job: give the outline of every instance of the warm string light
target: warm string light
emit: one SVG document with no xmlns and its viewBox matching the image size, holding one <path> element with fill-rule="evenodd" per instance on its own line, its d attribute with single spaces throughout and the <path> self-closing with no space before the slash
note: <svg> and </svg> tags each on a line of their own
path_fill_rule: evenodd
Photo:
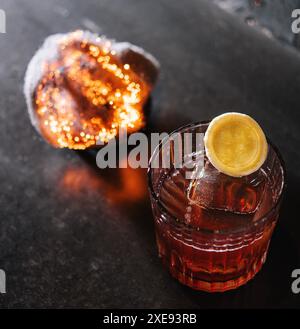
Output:
<svg viewBox="0 0 300 329">
<path fill-rule="evenodd" d="M 144 125 L 143 105 L 150 92 L 149 86 L 133 71 L 128 63 L 122 64 L 118 59 L 111 43 L 105 39 L 97 38 L 94 42 L 84 38 L 83 32 L 75 32 L 66 36 L 59 45 L 57 58 L 44 62 L 43 76 L 37 86 L 34 96 L 35 112 L 38 118 L 40 130 L 52 144 L 58 147 L 66 147 L 74 149 L 84 149 L 96 145 L 98 138 L 104 143 L 117 136 L 119 127 L 126 127 L 129 132 L 136 131 Z"/>
</svg>

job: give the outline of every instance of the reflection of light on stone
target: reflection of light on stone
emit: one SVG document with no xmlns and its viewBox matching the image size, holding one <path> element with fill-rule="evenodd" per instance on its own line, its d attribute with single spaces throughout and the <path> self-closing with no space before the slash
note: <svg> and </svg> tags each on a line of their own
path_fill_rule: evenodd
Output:
<svg viewBox="0 0 300 329">
<path fill-rule="evenodd" d="M 147 196 L 146 171 L 142 169 L 123 168 L 116 171 L 111 172 L 107 170 L 104 176 L 93 171 L 86 167 L 69 167 L 64 173 L 59 185 L 59 190 L 70 193 L 74 197 L 81 198 L 83 194 L 101 192 L 108 201 L 116 203 L 138 202 L 144 200 Z M 109 178 L 111 174 L 118 182 L 113 184 Z"/>
<path fill-rule="evenodd" d="M 118 56 L 118 50 L 112 49 L 114 45 L 111 41 L 80 31 L 76 31 L 59 38 L 56 42 L 56 56 L 52 58 L 45 58 L 43 62 L 43 69 L 41 77 L 33 91 L 32 97 L 34 122 L 41 133 L 54 147 L 66 147 L 74 149 L 83 149 L 94 146 L 98 140 L 105 142 L 116 136 L 119 127 L 127 127 L 129 133 L 140 129 L 144 124 L 143 106 L 149 96 L 152 86 L 145 80 L 145 74 L 137 74 L 129 63 L 123 63 Z"/>
</svg>

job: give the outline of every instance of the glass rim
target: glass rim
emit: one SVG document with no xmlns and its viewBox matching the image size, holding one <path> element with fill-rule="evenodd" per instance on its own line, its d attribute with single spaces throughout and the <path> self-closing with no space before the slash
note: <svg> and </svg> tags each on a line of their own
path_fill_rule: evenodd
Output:
<svg viewBox="0 0 300 329">
<path fill-rule="evenodd" d="M 281 202 L 286 188 L 286 172 L 285 163 L 277 147 L 267 138 L 268 145 L 272 147 L 272 148 L 279 160 L 282 171 L 283 178 L 278 198 L 271 208 L 267 211 L 254 222 L 247 223 L 246 225 L 240 228 L 233 229 L 213 230 L 200 228 L 196 228 L 190 225 L 183 222 L 183 221 L 169 213 L 163 204 L 162 204 L 154 190 L 152 182 L 152 172 L 151 163 L 154 157 L 169 137 L 170 136 L 165 136 L 156 147 L 151 156 L 148 164 L 147 175 L 148 186 L 150 191 L 151 196 L 155 201 L 163 215 L 167 218 L 171 218 L 173 222 L 170 224 L 176 225 L 180 225 L 186 228 L 188 228 L 200 233 L 209 234 L 219 235 L 240 233 L 263 224 L 269 219 L 269 215 L 276 209 Z M 170 135 L 182 132 L 190 128 L 204 125 L 209 124 L 210 120 L 205 120 L 184 125 L 171 132 Z"/>
</svg>

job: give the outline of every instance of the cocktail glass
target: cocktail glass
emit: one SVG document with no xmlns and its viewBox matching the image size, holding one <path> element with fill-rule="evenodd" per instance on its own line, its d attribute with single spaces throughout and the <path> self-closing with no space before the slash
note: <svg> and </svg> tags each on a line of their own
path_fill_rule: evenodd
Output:
<svg viewBox="0 0 300 329">
<path fill-rule="evenodd" d="M 203 155 L 203 166 L 200 177 L 194 178 L 187 178 L 186 172 L 191 171 L 197 172 L 197 163 L 193 169 L 185 165 L 187 157 L 182 151 L 183 168 L 176 168 L 174 154 L 175 143 L 168 143 L 167 137 L 158 145 L 151 158 L 148 170 L 148 181 L 151 201 L 154 218 L 158 251 L 163 263 L 169 270 L 172 276 L 191 288 L 211 292 L 221 292 L 239 287 L 255 276 L 265 262 L 271 237 L 278 218 L 280 206 L 285 185 L 285 170 L 283 161 L 278 150 L 268 141 L 268 156 L 262 167 L 256 172 L 246 177 L 234 178 L 218 172 L 209 162 L 205 156 L 204 147 L 196 152 L 192 150 L 191 157 L 196 155 L 200 159 Z M 202 122 L 185 126 L 173 132 L 184 139 L 184 134 L 203 136 L 208 126 L 208 122 Z M 171 158 L 169 169 L 160 163 L 166 152 Z"/>
</svg>

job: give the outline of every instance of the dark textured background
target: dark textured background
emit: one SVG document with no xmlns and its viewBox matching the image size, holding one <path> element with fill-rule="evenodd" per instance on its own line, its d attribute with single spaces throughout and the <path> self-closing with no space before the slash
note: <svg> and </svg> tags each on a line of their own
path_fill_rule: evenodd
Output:
<svg viewBox="0 0 300 329">
<path fill-rule="evenodd" d="M 298 49 L 300 49 L 299 35 L 292 32 L 291 28 L 291 24 L 294 18 L 290 17 L 293 10 L 300 7 L 300 0 L 211 0 L 221 8 L 230 13 L 234 14 L 244 21 L 245 23 L 261 32 L 270 38 L 276 38 L 286 44 L 293 46 Z"/>
<path fill-rule="evenodd" d="M 291 293 L 291 270 L 300 267 L 300 221 L 299 214 L 300 156 L 299 152 L 300 138 L 299 110 L 300 92 L 300 59 L 297 51 L 266 37 L 208 1 L 186 0 L 94 0 L 80 1 L 0 0 L 0 7 L 7 11 L 7 33 L 0 35 L 0 266 L 7 273 L 7 294 L 0 295 L 0 307 L 120 307 L 145 308 L 252 307 L 300 307 L 300 296 Z M 78 28 L 89 28 L 120 40 L 127 40 L 140 46 L 155 54 L 162 66 L 160 80 L 153 94 L 148 129 L 169 131 L 185 123 L 207 119 L 229 110 L 241 111 L 251 115 L 260 122 L 268 136 L 278 145 L 286 162 L 288 173 L 288 187 L 279 223 L 273 237 L 267 262 L 255 279 L 237 290 L 221 294 L 209 294 L 195 291 L 176 283 L 162 267 L 156 251 L 151 211 L 146 186 L 145 170 L 98 170 L 76 152 L 53 149 L 42 140 L 30 125 L 22 92 L 23 76 L 28 62 L 36 49 L 49 34 L 69 31 Z"/>
</svg>

